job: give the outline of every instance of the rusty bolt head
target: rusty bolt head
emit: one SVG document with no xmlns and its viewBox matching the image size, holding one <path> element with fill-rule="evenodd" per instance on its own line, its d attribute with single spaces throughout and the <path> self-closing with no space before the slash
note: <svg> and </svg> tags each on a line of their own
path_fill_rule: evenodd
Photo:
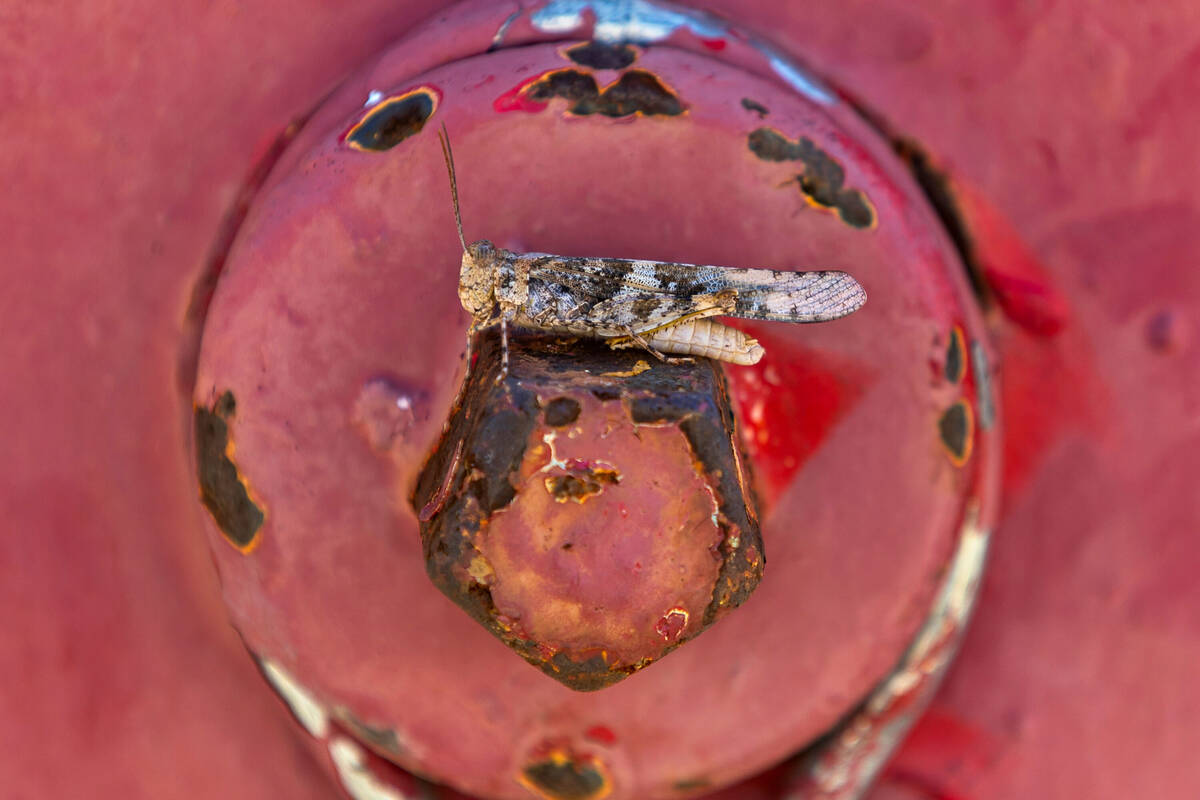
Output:
<svg viewBox="0 0 1200 800">
<path fill-rule="evenodd" d="M 662 364 L 643 352 L 615 352 L 595 342 L 514 336 L 508 375 L 502 377 L 498 342 L 488 335 L 441 441 L 420 476 L 413 500 L 419 514 L 428 575 L 443 592 L 521 656 L 567 686 L 579 690 L 601 689 L 652 663 L 746 600 L 761 578 L 764 561 L 759 528 L 744 469 L 735 444 L 734 422 L 721 369 L 708 360 Z"/>
</svg>

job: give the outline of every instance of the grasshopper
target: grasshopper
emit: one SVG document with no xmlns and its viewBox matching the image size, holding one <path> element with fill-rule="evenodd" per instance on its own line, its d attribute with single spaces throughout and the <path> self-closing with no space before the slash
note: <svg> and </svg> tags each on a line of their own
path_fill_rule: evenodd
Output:
<svg viewBox="0 0 1200 800">
<path fill-rule="evenodd" d="M 458 292 L 463 308 L 473 317 L 468 336 L 468 362 L 471 339 L 475 331 L 499 322 L 502 336 L 502 374 L 507 374 L 507 341 L 509 325 L 547 332 L 600 338 L 614 348 L 641 346 L 663 361 L 668 354 L 705 357 L 742 365 L 756 364 L 765 353 L 763 346 L 743 332 L 710 319 L 717 316 L 800 323 L 831 321 L 852 313 L 866 302 L 866 292 L 851 275 L 833 270 L 798 272 L 756 268 L 738 268 L 611 258 L 587 258 L 508 251 L 484 239 L 468 245 L 464 238 L 452 151 L 444 125 L 439 135 L 449 175 L 456 224 L 463 251 Z"/>
</svg>

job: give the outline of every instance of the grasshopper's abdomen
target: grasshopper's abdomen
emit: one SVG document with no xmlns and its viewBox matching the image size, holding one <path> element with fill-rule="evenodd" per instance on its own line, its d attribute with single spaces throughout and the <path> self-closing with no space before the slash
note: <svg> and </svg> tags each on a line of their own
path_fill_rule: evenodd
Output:
<svg viewBox="0 0 1200 800">
<path fill-rule="evenodd" d="M 703 318 L 686 321 L 676 325 L 643 335 L 645 342 L 652 348 L 660 352 L 674 355 L 703 357 L 741 365 L 753 365 L 763 357 L 765 350 L 757 341 L 743 332 L 710 319 Z M 635 342 L 630 341 L 612 345 L 617 348 L 640 346 Z"/>
</svg>

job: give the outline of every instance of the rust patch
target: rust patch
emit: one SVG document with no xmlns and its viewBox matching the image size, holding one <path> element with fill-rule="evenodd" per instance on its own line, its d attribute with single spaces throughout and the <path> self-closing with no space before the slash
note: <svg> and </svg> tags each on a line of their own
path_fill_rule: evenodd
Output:
<svg viewBox="0 0 1200 800">
<path fill-rule="evenodd" d="M 602 373 L 605 377 L 634 377 L 652 368 L 646 360 L 638 360 L 630 370 L 622 371 L 617 371 Z"/>
<path fill-rule="evenodd" d="M 952 328 L 947 348 L 943 370 L 946 380 L 952 383 L 959 383 L 965 374 L 966 362 L 966 353 L 963 329 L 957 325 Z"/>
<path fill-rule="evenodd" d="M 589 497 L 601 493 L 606 485 L 614 485 L 620 482 L 620 476 L 615 470 L 598 467 L 590 468 L 574 468 L 568 474 L 548 477 L 544 480 L 547 491 L 554 497 L 556 502 L 564 503 L 570 501 L 582 503 Z"/>
<path fill-rule="evenodd" d="M 514 97 L 510 93 L 497 99 L 494 105 L 501 110 L 519 109 L 529 111 L 542 111 L 552 99 L 560 98 L 567 101 L 567 114 L 579 116 L 598 114 L 614 118 L 637 116 L 678 116 L 687 109 L 676 93 L 651 72 L 635 69 L 624 72 L 613 82 L 601 88 L 592 74 L 571 68 L 548 72 L 518 87 Z"/>
<path fill-rule="evenodd" d="M 520 772 L 518 780 L 521 784 L 546 800 L 597 800 L 611 794 L 612 786 L 608 773 L 603 764 L 592 755 L 573 755 L 563 749 L 554 749 L 544 757 L 527 764 Z"/>
<path fill-rule="evenodd" d="M 496 331 L 481 337 L 478 360 L 469 373 L 441 440 L 423 467 L 410 501 L 418 513 L 427 574 L 440 590 L 533 666 L 573 690 L 592 691 L 612 685 L 660 658 L 742 602 L 753 590 L 763 571 L 762 545 L 750 486 L 735 446 L 734 422 L 722 371 L 710 363 L 675 365 L 641 371 L 634 369 L 638 354 L 615 352 L 602 342 L 521 335 L 510 336 L 510 370 L 504 378 L 499 337 Z M 713 541 L 720 564 L 710 596 L 700 595 L 687 621 L 668 607 L 657 642 L 654 656 L 623 658 L 605 647 L 563 646 L 534 637 L 519 620 L 507 617 L 493 599 L 495 569 L 479 549 L 480 532 L 495 521 L 493 515 L 524 495 L 562 509 L 552 500 L 582 502 L 619 480 L 611 464 L 573 457 L 558 462 L 551 447 L 552 468 L 531 479 L 553 496 L 517 493 L 520 469 L 535 428 L 544 425 L 543 443 L 558 430 L 552 423 L 584 418 L 587 395 L 615 402 L 639 424 L 679 426 L 693 455 L 691 465 L 711 491 L 719 534 Z M 580 549 L 582 543 L 566 536 L 555 542 L 565 552 Z M 606 377 L 611 372 L 631 373 L 627 378 Z"/>
<path fill-rule="evenodd" d="M 615 44 L 593 41 L 588 41 L 564 48 L 561 54 L 570 60 L 580 65 L 593 69 L 604 69 L 617 70 L 626 68 L 633 64 L 639 55 L 636 47 L 625 43 Z"/>
<path fill-rule="evenodd" d="M 806 136 L 793 142 L 776 130 L 762 126 L 748 135 L 748 148 L 761 160 L 772 162 L 796 161 L 803 164 L 804 170 L 795 176 L 795 180 L 806 199 L 815 206 L 834 210 L 842 221 L 854 228 L 869 229 L 876 223 L 875 209 L 861 189 L 845 188 L 845 171 L 841 165 Z"/>
<path fill-rule="evenodd" d="M 740 102 L 743 108 L 758 115 L 760 119 L 764 118 L 770 113 L 768 108 L 756 101 L 745 96 Z"/>
<path fill-rule="evenodd" d="M 233 459 L 233 444 L 230 437 L 229 422 L 236 412 L 236 402 L 233 393 L 227 390 L 216 401 L 211 409 L 194 406 L 194 431 L 197 467 L 201 498 L 225 539 L 240 552 L 248 553 L 258 544 L 258 535 L 265 518 L 264 510 L 251 499 L 248 488 Z"/>
<path fill-rule="evenodd" d="M 964 465 L 970 457 L 974 435 L 974 425 L 973 412 L 965 400 L 959 400 L 942 414 L 938 422 L 939 439 L 954 465 L 960 467 Z"/>
<path fill-rule="evenodd" d="M 351 148 L 366 152 L 380 152 L 388 150 L 420 131 L 436 110 L 441 94 L 431 87 L 420 87 L 396 96 L 386 98 L 365 111 L 363 115 L 343 136 L 343 141 Z"/>
<path fill-rule="evenodd" d="M 559 397 L 550 401 L 546 406 L 544 412 L 544 417 L 546 424 L 552 427 L 563 427 L 577 420 L 581 411 L 579 402 L 569 397 Z"/>
</svg>

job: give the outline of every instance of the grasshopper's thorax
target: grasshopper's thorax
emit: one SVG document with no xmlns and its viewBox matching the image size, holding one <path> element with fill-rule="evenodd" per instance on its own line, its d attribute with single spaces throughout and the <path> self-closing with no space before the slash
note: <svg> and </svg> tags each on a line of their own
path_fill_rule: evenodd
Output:
<svg viewBox="0 0 1200 800">
<path fill-rule="evenodd" d="M 492 243 L 486 240 L 480 240 L 469 245 L 463 252 L 460 272 L 459 295 L 463 308 L 475 318 L 491 316 L 495 302 L 494 291 L 496 287 L 498 252 Z"/>
<path fill-rule="evenodd" d="M 494 258 L 495 280 L 495 297 L 501 313 L 511 316 L 515 313 L 519 314 L 524 308 L 529 298 L 529 258 L 527 254 L 516 253 L 502 249 L 496 249 Z"/>
</svg>

